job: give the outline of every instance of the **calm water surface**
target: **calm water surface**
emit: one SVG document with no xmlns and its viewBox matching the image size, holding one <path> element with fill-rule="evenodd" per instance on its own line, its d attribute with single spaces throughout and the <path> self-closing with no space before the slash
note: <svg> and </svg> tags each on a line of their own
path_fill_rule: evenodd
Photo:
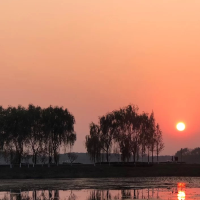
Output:
<svg viewBox="0 0 200 200">
<path fill-rule="evenodd" d="M 200 178 L 193 178 L 161 177 L 159 178 L 121 178 L 99 179 L 85 179 L 45 180 L 10 180 L 8 181 L 2 180 L 0 184 L 0 199 L 9 200 L 45 200 L 49 199 L 62 200 L 111 200 L 146 199 L 175 200 L 193 200 L 200 199 Z"/>
</svg>

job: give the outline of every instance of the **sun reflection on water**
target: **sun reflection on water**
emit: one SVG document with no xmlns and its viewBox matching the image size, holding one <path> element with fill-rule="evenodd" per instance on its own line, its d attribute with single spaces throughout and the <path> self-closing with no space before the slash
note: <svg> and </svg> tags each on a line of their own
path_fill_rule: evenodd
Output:
<svg viewBox="0 0 200 200">
<path fill-rule="evenodd" d="M 178 191 L 177 198 L 178 196 L 178 200 L 185 200 L 185 192 L 183 191 Z"/>
<path fill-rule="evenodd" d="M 185 200 L 186 195 L 184 190 L 185 186 L 185 183 L 178 183 L 178 190 L 177 199 L 180 200 Z"/>
</svg>

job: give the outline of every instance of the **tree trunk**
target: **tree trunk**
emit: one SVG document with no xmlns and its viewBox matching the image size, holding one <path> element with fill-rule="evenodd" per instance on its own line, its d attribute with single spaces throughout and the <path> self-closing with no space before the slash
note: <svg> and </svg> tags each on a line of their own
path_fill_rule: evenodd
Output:
<svg viewBox="0 0 200 200">
<path fill-rule="evenodd" d="M 148 165 L 149 163 L 149 147 L 148 149 Z"/>
<path fill-rule="evenodd" d="M 143 150 L 142 152 L 142 164 L 143 162 Z"/>
<path fill-rule="evenodd" d="M 137 163 L 139 160 L 139 151 L 137 149 Z"/>
<path fill-rule="evenodd" d="M 21 162 L 21 154 L 22 153 L 18 152 L 18 164 L 22 163 Z"/>
<path fill-rule="evenodd" d="M 54 163 L 57 164 L 58 162 L 56 149 L 53 149 L 54 159 Z"/>
<path fill-rule="evenodd" d="M 35 153 L 35 163 L 34 163 L 36 166 L 37 162 L 37 153 Z"/>
<path fill-rule="evenodd" d="M 94 167 L 95 165 L 96 157 L 94 155 L 94 161 L 93 159 L 94 163 Z"/>
<path fill-rule="evenodd" d="M 51 153 L 50 142 L 49 145 L 49 164 L 51 164 Z"/>
<path fill-rule="evenodd" d="M 108 147 L 107 150 L 106 154 L 107 164 L 109 161 L 109 156 Z"/>
<path fill-rule="evenodd" d="M 33 162 L 35 166 L 36 164 L 37 160 L 36 162 L 37 158 L 36 160 L 37 156 L 35 152 Z"/>
<path fill-rule="evenodd" d="M 158 150 L 157 152 L 157 164 L 158 162 Z"/>
<path fill-rule="evenodd" d="M 135 165 L 135 160 L 136 156 L 134 152 L 133 155 L 133 159 Z"/>
<path fill-rule="evenodd" d="M 152 148 L 152 164 L 153 162 L 153 146 Z"/>
</svg>

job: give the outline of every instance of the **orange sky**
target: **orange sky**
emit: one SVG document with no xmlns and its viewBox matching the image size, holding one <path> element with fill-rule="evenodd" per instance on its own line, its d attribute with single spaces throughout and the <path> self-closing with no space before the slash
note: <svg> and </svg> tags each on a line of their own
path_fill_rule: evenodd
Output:
<svg viewBox="0 0 200 200">
<path fill-rule="evenodd" d="M 194 0 L 145 0 L 139 1 L 103 0 L 99 1 L 89 0 L 27 0 L 0 0 L 0 104 L 5 107 L 9 105 L 15 106 L 19 104 L 26 106 L 30 103 L 44 107 L 51 105 L 63 106 L 69 109 L 74 115 L 76 119 L 76 130 L 78 139 L 73 150 L 80 152 L 85 152 L 84 143 L 85 135 L 89 133 L 89 122 L 96 121 L 99 116 L 130 103 L 138 105 L 141 111 L 151 112 L 153 109 L 157 121 L 161 126 L 166 147 L 162 154 L 173 154 L 182 147 L 195 147 L 200 146 L 200 119 L 199 115 L 200 93 L 200 11 L 200 0 Z M 175 130 L 175 126 L 178 121 L 186 122 L 186 131 L 181 133 Z"/>
</svg>

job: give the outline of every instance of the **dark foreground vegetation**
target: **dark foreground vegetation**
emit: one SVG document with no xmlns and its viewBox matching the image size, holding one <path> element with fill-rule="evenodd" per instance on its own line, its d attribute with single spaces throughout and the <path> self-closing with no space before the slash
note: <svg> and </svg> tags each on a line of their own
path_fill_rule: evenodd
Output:
<svg viewBox="0 0 200 200">
<path fill-rule="evenodd" d="M 22 106 L 14 107 L 10 106 L 6 108 L 0 107 L 0 155 L 4 158 L 5 162 L 11 165 L 17 164 L 20 165 L 24 163 L 29 164 L 60 164 L 60 154 L 64 152 L 65 153 L 67 148 L 70 147 L 70 151 L 68 154 L 68 161 L 72 163 L 77 159 L 77 155 L 71 151 L 71 148 L 74 144 L 76 140 L 76 134 L 74 130 L 75 118 L 68 110 L 61 107 L 54 107 L 50 106 L 46 108 L 42 108 L 39 106 L 30 105 L 26 108 Z M 145 156 L 147 156 L 149 161 L 154 162 L 154 155 L 156 155 L 158 163 L 159 154 L 164 149 L 164 144 L 160 127 L 155 120 L 154 113 L 149 114 L 144 112 L 139 114 L 138 107 L 133 105 L 127 105 L 129 106 L 112 111 L 100 117 L 98 124 L 90 123 L 90 133 L 86 136 L 85 145 L 88 154 L 93 163 L 100 162 L 105 162 L 110 163 L 112 155 L 116 155 L 118 162 L 129 162 L 133 160 L 135 164 L 140 160 L 144 161 Z"/>
<path fill-rule="evenodd" d="M 132 165 L 120 166 L 114 165 L 108 166 L 110 165 L 96 165 L 95 167 L 92 165 L 72 165 L 74 166 L 66 165 L 58 165 L 60 166 L 53 165 L 49 167 L 45 166 L 37 165 L 35 167 L 29 166 L 30 167 L 24 166 L 20 167 L 16 165 L 11 169 L 7 166 L 0 166 L 0 179 L 34 179 L 57 178 L 97 178 L 120 177 L 145 177 L 178 176 L 187 176 L 200 177 L 200 165 L 195 164 L 191 165 L 187 164 L 155 164 L 153 165 L 136 166 Z"/>
</svg>

